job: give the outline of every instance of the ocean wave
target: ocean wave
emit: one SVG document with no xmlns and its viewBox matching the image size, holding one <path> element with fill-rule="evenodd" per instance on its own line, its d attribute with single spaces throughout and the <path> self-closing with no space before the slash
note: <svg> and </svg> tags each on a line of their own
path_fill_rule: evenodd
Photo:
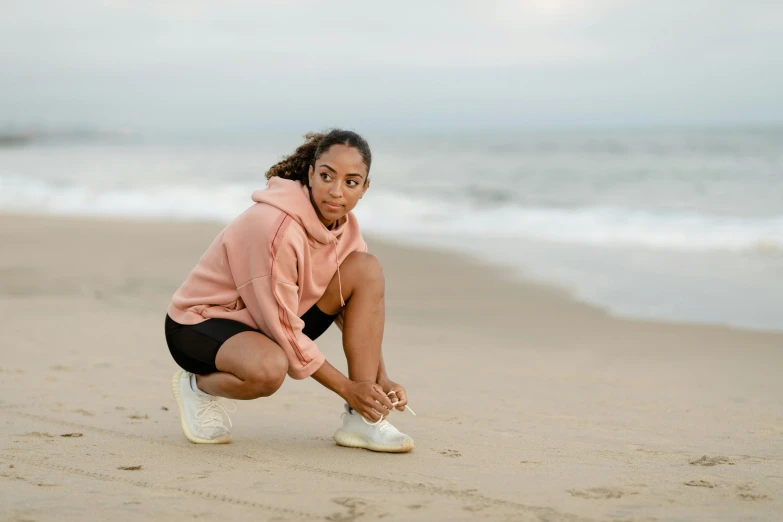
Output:
<svg viewBox="0 0 783 522">
<path fill-rule="evenodd" d="M 602 246 L 624 246 L 685 251 L 783 252 L 783 215 L 762 217 L 716 216 L 697 213 L 668 212 L 601 206 L 589 206 L 566 208 L 521 206 L 503 203 L 488 208 L 485 204 L 472 204 L 464 200 L 454 203 L 394 194 L 387 192 L 367 196 L 365 205 L 357 210 L 364 229 L 396 236 L 417 232 L 448 236 L 454 238 L 516 239 Z"/>
<path fill-rule="evenodd" d="M 408 236 L 438 234 L 455 240 L 475 238 L 513 240 L 532 240 L 571 244 L 585 244 L 599 246 L 620 246 L 691 251 L 783 252 L 783 216 L 753 217 L 721 216 L 679 212 L 654 212 L 647 210 L 600 206 L 585 206 L 572 208 L 524 207 L 498 199 L 495 205 L 488 206 L 485 198 L 474 203 L 467 200 L 447 200 L 397 193 L 382 189 L 373 189 L 360 203 L 356 211 L 364 231 L 404 238 Z M 119 218 L 230 221 L 251 204 L 250 194 L 255 186 L 236 184 L 213 187 L 179 185 L 158 185 L 145 188 L 99 189 L 83 185 L 52 185 L 39 180 L 28 180 L 18 177 L 0 177 L 0 211 L 60 215 L 103 216 Z"/>
<path fill-rule="evenodd" d="M 39 180 L 25 180 L 18 177 L 0 177 L 0 211 L 72 216 L 106 217 L 140 219 L 166 219 L 228 222 L 253 203 L 249 197 L 254 188 L 236 184 L 225 185 L 219 188 L 209 188 L 180 184 L 176 185 L 151 185 L 145 188 L 124 188 L 102 189 L 86 185 L 52 184 Z"/>
</svg>

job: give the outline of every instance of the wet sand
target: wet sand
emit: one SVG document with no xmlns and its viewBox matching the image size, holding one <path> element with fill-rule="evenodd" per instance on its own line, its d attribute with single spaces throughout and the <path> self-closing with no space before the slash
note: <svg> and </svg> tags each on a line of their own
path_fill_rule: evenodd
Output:
<svg viewBox="0 0 783 522">
<path fill-rule="evenodd" d="M 168 380 L 176 368 L 164 344 L 163 321 L 168 300 L 217 233 L 220 225 L 5 216 L 0 217 L 0 351 L 0 519 L 5 520 L 178 520 L 198 518 L 232 520 L 477 520 L 779 520 L 783 505 L 783 335 L 717 327 L 619 319 L 569 298 L 564 291 L 508 279 L 504 270 L 480 265 L 455 255 L 396 246 L 368 238 L 370 249 L 382 259 L 387 279 L 387 319 L 384 354 L 391 377 L 407 387 L 416 416 L 396 412 L 389 420 L 416 439 L 415 452 L 397 456 L 337 447 L 330 438 L 340 423 L 341 399 L 311 380 L 287 382 L 274 397 L 236 404 L 232 444 L 217 447 L 191 445 L 182 435 Z M 332 328 L 318 343 L 331 363 L 345 370 L 337 328 Z"/>
</svg>

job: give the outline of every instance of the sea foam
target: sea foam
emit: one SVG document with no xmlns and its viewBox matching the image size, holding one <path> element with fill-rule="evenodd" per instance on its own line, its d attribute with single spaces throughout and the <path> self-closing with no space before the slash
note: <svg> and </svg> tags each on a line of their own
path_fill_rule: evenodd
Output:
<svg viewBox="0 0 783 522">
<path fill-rule="evenodd" d="M 783 252 L 783 216 L 737 217 L 675 211 L 654 211 L 604 206 L 556 207 L 522 206 L 510 203 L 487 205 L 464 200 L 454 201 L 398 193 L 385 189 L 373 189 L 357 205 L 356 212 L 364 231 L 402 239 L 418 235 L 440 235 L 455 240 L 476 238 L 506 240 L 511 242 L 515 239 L 598 246 L 622 246 L 685 251 Z M 251 205 L 250 195 L 255 186 L 246 183 L 211 186 L 181 184 L 126 188 L 102 188 L 73 184 L 55 184 L 18 177 L 0 176 L 0 211 L 10 213 L 35 213 L 55 215 L 102 216 L 115 218 L 193 220 L 227 223 Z"/>
</svg>

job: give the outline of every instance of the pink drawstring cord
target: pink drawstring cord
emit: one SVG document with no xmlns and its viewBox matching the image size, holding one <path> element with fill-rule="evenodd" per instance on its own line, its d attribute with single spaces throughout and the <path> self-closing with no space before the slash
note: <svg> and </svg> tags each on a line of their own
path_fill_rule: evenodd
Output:
<svg viewBox="0 0 783 522">
<path fill-rule="evenodd" d="M 340 269 L 338 252 L 337 251 L 337 238 L 333 236 L 334 242 L 333 242 L 335 257 L 336 267 L 337 265 L 338 284 L 340 297 L 341 307 L 345 307 L 345 302 L 343 298 L 342 288 L 341 283 Z"/>
</svg>

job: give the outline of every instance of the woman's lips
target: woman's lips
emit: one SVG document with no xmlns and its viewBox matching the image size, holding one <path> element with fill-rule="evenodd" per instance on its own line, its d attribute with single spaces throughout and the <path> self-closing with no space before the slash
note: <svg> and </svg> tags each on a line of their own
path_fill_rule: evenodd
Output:
<svg viewBox="0 0 783 522">
<path fill-rule="evenodd" d="M 326 207 L 330 210 L 335 211 L 339 210 L 341 207 L 341 205 L 337 205 L 328 203 L 325 203 Z"/>
</svg>

